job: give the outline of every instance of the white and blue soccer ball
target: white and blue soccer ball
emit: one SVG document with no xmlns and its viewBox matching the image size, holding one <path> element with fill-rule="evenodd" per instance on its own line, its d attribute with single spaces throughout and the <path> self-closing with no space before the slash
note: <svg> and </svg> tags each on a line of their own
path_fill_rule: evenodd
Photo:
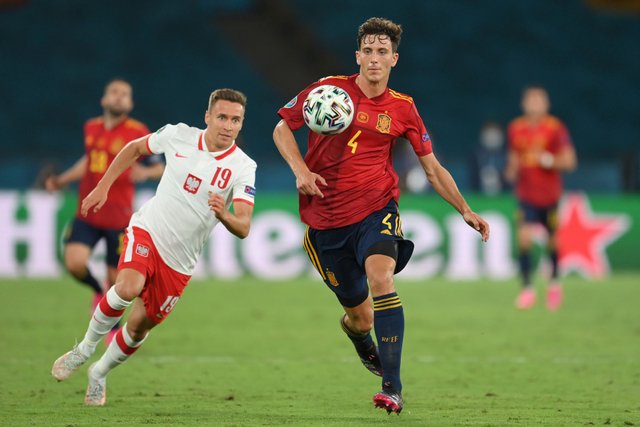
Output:
<svg viewBox="0 0 640 427">
<path fill-rule="evenodd" d="M 342 132 L 349 127 L 352 121 L 354 113 L 354 108 L 353 103 L 348 93 L 343 89 L 339 87 L 331 85 L 323 85 L 314 89 L 310 92 L 303 105 L 303 113 L 304 119 L 308 127 L 316 133 L 323 135 L 334 135 Z"/>
</svg>

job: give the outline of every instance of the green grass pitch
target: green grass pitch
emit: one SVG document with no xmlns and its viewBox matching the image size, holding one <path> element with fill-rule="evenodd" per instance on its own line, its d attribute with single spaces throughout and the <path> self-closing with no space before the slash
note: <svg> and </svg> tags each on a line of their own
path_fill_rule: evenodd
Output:
<svg viewBox="0 0 640 427">
<path fill-rule="evenodd" d="M 106 407 L 84 407 L 87 364 L 66 381 L 58 384 L 49 373 L 54 360 L 73 346 L 75 337 L 81 340 L 88 324 L 90 292 L 69 279 L 54 281 L 0 281 L 0 321 L 2 337 L 0 348 L 0 425 L 7 426 L 362 426 L 531 426 L 640 425 L 640 274 L 624 273 L 601 282 L 590 282 L 573 275 L 565 280 L 566 305 L 557 313 L 547 312 L 542 302 L 529 312 L 518 312 L 512 305 L 518 289 L 517 282 L 451 282 L 439 278 L 420 283 L 398 281 L 397 288 L 405 309 L 406 325 L 403 366 L 405 408 L 400 416 L 373 409 L 371 398 L 380 388 L 380 381 L 361 366 L 350 343 L 339 327 L 340 306 L 322 283 L 309 279 L 286 282 L 264 282 L 249 278 L 231 282 L 193 281 L 166 322 L 154 330 L 142 348 L 125 364 L 113 371 L 108 378 Z M 102 343 L 92 361 L 103 352 Z"/>
</svg>

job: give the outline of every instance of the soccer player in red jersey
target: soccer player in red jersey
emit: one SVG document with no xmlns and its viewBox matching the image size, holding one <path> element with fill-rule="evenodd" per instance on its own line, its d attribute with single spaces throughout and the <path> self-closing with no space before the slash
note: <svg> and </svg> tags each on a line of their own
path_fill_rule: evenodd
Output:
<svg viewBox="0 0 640 427">
<path fill-rule="evenodd" d="M 94 290 L 94 307 L 103 298 L 103 289 L 89 269 L 87 264 L 93 249 L 99 240 L 104 237 L 107 243 L 107 273 L 109 286 L 114 284 L 125 230 L 133 213 L 133 198 L 136 182 L 160 178 L 165 167 L 159 156 L 151 156 L 138 163 L 121 175 L 111 188 L 112 196 L 107 204 L 98 213 L 90 212 L 85 219 L 81 216 L 79 207 L 66 242 L 64 258 L 66 268 L 74 277 Z M 69 169 L 60 175 L 48 177 L 45 183 L 47 189 L 52 192 L 72 182 L 80 180 L 79 191 L 79 200 L 84 199 L 100 180 L 116 156 L 128 141 L 150 134 L 146 125 L 127 116 L 133 108 L 132 88 L 129 83 L 121 79 L 114 79 L 107 84 L 101 102 L 103 116 L 88 120 L 84 125 L 85 145 L 85 154 Z"/>
<path fill-rule="evenodd" d="M 432 151 L 431 141 L 412 98 L 387 88 L 390 71 L 398 61 L 397 50 L 402 30 L 400 26 L 388 20 L 373 17 L 360 26 L 357 39 L 356 61 L 361 71 L 349 77 L 328 77 L 307 87 L 279 111 L 281 119 L 274 131 L 274 142 L 296 176 L 301 219 L 307 226 L 303 245 L 312 262 L 327 285 L 336 295 L 345 312 L 341 318 L 341 327 L 352 341 L 363 364 L 373 373 L 382 377 L 382 391 L 374 396 L 374 406 L 399 413 L 403 407 L 400 364 L 404 330 L 404 315 L 401 301 L 395 290 L 393 275 L 404 268 L 413 250 L 413 243 L 403 238 L 397 203 L 400 195 L 397 175 L 392 166 L 391 152 L 397 137 L 402 136 L 410 141 L 434 189 L 458 211 L 466 222 L 480 233 L 484 242 L 489 238 L 489 225 L 467 205 L 450 174 L 439 164 Z M 353 121 L 345 131 L 337 135 L 325 136 L 309 131 L 307 155 L 302 158 L 292 131 L 304 126 L 302 106 L 309 92 L 320 85 L 333 85 L 342 88 L 350 95 L 355 108 Z M 378 341 L 377 347 L 370 333 L 374 325 Z"/>
<path fill-rule="evenodd" d="M 559 119 L 549 114 L 550 103 L 547 92 L 542 86 L 530 86 L 524 89 L 521 105 L 524 115 L 513 120 L 508 127 L 509 147 L 505 177 L 509 182 L 515 182 L 515 190 L 519 203 L 517 227 L 520 267 L 523 283 L 523 288 L 516 301 L 516 306 L 521 309 L 529 309 L 536 303 L 536 295 L 531 285 L 530 270 L 530 251 L 532 243 L 532 226 L 537 222 L 542 223 L 549 232 L 548 251 L 552 264 L 552 271 L 550 284 L 547 289 L 547 307 L 552 310 L 558 310 L 562 301 L 562 290 L 558 278 L 557 206 L 563 190 L 561 172 L 574 170 L 577 166 L 576 154 L 567 129 Z"/>
</svg>

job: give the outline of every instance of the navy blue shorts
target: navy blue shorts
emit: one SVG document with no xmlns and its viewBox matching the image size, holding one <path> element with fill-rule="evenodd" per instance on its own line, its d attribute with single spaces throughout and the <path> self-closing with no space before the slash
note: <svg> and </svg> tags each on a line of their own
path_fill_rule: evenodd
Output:
<svg viewBox="0 0 640 427">
<path fill-rule="evenodd" d="M 81 243 L 86 245 L 93 249 L 99 240 L 104 237 L 107 245 L 107 254 L 106 259 L 107 265 L 112 266 L 117 268 L 119 260 L 123 247 L 124 229 L 104 229 L 95 227 L 78 218 L 74 218 L 66 243 Z"/>
<path fill-rule="evenodd" d="M 365 254 L 372 245 L 381 241 L 393 240 L 398 242 L 398 256 L 395 273 L 400 272 L 408 263 L 414 248 L 413 242 L 404 239 L 397 204 L 392 198 L 384 208 L 371 214 L 361 221 L 348 226 L 327 230 L 317 230 L 307 226 L 303 244 L 306 252 L 326 284 L 336 295 L 343 306 L 354 307 L 365 301 L 369 293 L 365 268 Z"/>
<path fill-rule="evenodd" d="M 523 201 L 519 201 L 518 223 L 540 223 L 546 227 L 549 232 L 553 232 L 557 229 L 558 223 L 557 204 L 546 207 L 539 207 Z"/>
</svg>

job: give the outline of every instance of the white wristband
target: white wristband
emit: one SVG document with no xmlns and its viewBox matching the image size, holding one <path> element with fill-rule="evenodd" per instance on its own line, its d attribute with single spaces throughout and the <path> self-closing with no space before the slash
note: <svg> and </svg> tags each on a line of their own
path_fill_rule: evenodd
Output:
<svg viewBox="0 0 640 427">
<path fill-rule="evenodd" d="M 553 166 L 555 158 L 554 157 L 550 152 L 544 151 L 546 152 L 541 153 L 539 158 L 540 164 L 543 168 L 548 169 L 549 169 Z"/>
</svg>

